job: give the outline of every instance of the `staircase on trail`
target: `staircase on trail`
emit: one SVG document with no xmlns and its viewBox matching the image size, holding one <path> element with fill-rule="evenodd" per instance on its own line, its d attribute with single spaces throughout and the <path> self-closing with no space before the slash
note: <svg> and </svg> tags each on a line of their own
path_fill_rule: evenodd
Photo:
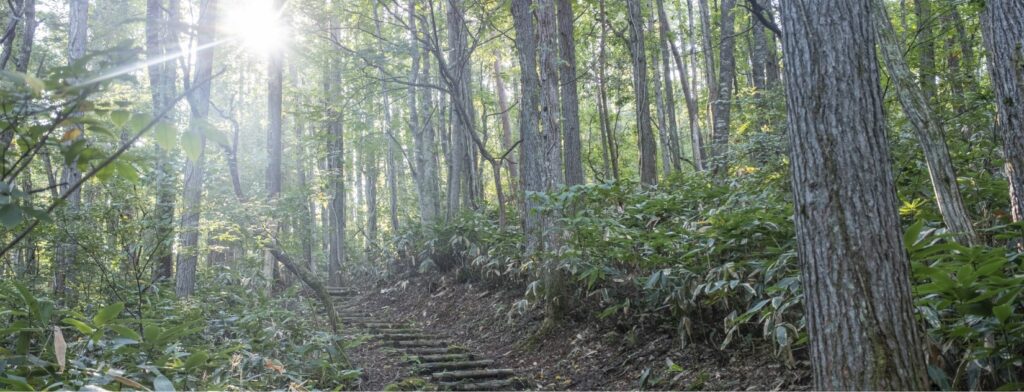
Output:
<svg viewBox="0 0 1024 392">
<path fill-rule="evenodd" d="M 514 369 L 496 367 L 497 361 L 474 353 L 467 348 L 454 343 L 445 336 L 423 330 L 411 323 L 382 320 L 360 308 L 359 302 L 355 297 L 359 294 L 351 289 L 336 287 L 328 287 L 328 292 L 340 301 L 335 307 L 340 320 L 349 327 L 354 327 L 366 332 L 378 341 L 403 353 L 414 374 L 418 374 L 426 377 L 441 390 L 466 391 L 489 390 L 518 390 L 524 386 L 521 379 L 516 378 Z"/>
</svg>

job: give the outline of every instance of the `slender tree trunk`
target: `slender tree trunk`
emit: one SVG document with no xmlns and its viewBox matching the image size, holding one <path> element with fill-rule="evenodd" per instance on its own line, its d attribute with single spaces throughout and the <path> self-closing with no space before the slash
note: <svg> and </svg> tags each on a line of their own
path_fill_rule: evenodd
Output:
<svg viewBox="0 0 1024 392">
<path fill-rule="evenodd" d="M 201 202 L 205 165 L 205 137 L 202 129 L 207 121 L 212 83 L 214 47 L 196 52 L 195 73 L 192 82 L 195 90 L 189 100 L 191 108 L 189 132 L 194 132 L 200 140 L 200 148 L 198 158 L 185 160 L 183 203 L 180 221 L 178 254 L 176 264 L 176 293 L 179 298 L 189 297 L 195 290 L 197 261 L 199 252 L 199 224 L 201 209 Z M 201 3 L 197 43 L 197 47 L 205 47 L 215 41 L 217 22 L 217 0 L 206 0 Z"/>
<path fill-rule="evenodd" d="M 675 96 L 672 76 L 671 59 L 673 52 L 670 48 L 671 38 L 667 16 L 664 11 L 663 0 L 656 0 L 656 7 L 659 29 L 659 43 L 661 55 L 661 63 L 665 84 L 664 97 L 666 114 L 668 142 L 663 149 L 668 151 L 667 157 L 670 161 L 672 170 L 677 171 L 681 170 L 680 144 Z M 681 79 L 685 87 L 685 79 Z"/>
<path fill-rule="evenodd" d="M 915 11 L 917 22 L 917 36 L 915 40 L 918 52 L 920 82 L 920 89 L 924 95 L 926 102 L 930 102 L 934 96 L 937 88 L 935 63 L 936 64 L 934 24 L 935 26 L 935 21 L 933 20 L 931 0 L 915 0 Z"/>
<path fill-rule="evenodd" d="M 708 114 L 708 127 L 714 130 L 715 118 L 714 104 L 718 101 L 718 89 L 719 83 L 715 68 L 714 47 L 712 44 L 712 28 L 708 0 L 697 0 L 701 25 L 701 46 L 703 57 L 704 85 L 708 90 L 708 103 L 709 107 Z M 710 146 L 708 159 L 714 159 L 717 157 L 714 146 L 715 142 L 712 135 L 712 146 Z M 709 163 L 710 168 L 716 168 L 717 162 Z"/>
<path fill-rule="evenodd" d="M 608 104 L 607 81 L 607 48 L 608 26 L 607 16 L 605 8 L 605 0 L 599 0 L 600 29 L 598 63 L 598 104 L 599 118 L 602 134 L 603 155 L 605 160 L 605 172 L 609 174 L 609 159 L 610 161 L 610 172 L 614 181 L 620 178 L 619 172 L 618 157 L 615 141 L 615 134 L 610 122 L 610 113 Z"/>
<path fill-rule="evenodd" d="M 383 112 L 385 119 L 386 135 L 387 139 L 386 180 L 388 185 L 389 205 L 389 220 L 392 232 L 397 233 L 399 229 L 398 206 L 398 184 L 397 179 L 399 167 L 397 161 L 397 157 L 400 147 L 396 144 L 397 132 L 397 128 L 393 126 L 392 119 L 392 110 L 383 68 L 378 69 L 381 82 L 381 94 L 383 101 Z M 383 37 L 381 30 L 381 20 L 378 11 L 378 1 L 374 0 L 373 5 L 373 11 L 375 30 L 377 37 Z M 378 40 L 378 48 L 382 56 L 384 55 L 384 48 L 381 40 Z"/>
<path fill-rule="evenodd" d="M 893 83 L 904 112 L 914 127 L 924 154 L 937 205 L 948 229 L 957 234 L 961 242 L 973 245 L 977 243 L 977 237 L 959 190 L 955 170 L 949 154 L 942 128 L 928 104 L 928 94 L 924 88 L 927 84 L 917 84 L 903 56 L 903 51 L 887 14 L 883 0 L 873 0 L 872 17 L 881 55 Z"/>
<path fill-rule="evenodd" d="M 499 57 L 495 59 L 494 66 L 496 85 L 502 130 L 501 142 L 503 153 L 507 152 L 514 146 L 510 116 L 510 109 L 500 65 L 501 59 Z M 518 162 L 510 154 L 505 157 L 504 162 L 509 174 L 509 188 L 513 190 L 517 189 L 518 167 Z M 512 195 L 516 194 L 513 191 Z"/>
<path fill-rule="evenodd" d="M 981 15 L 981 22 L 985 47 L 987 52 L 988 68 L 994 93 L 998 115 L 997 129 L 1002 137 L 1003 147 L 1004 166 L 1009 184 L 1010 204 L 1013 222 L 1024 220 L 1024 4 L 1020 1 L 987 1 Z"/>
<path fill-rule="evenodd" d="M 22 39 L 19 51 L 15 61 L 15 71 L 23 73 L 27 73 L 31 56 L 33 49 L 35 35 L 35 31 L 37 26 L 36 13 L 36 0 L 23 0 L 23 6 L 22 17 L 24 20 L 24 25 L 21 38 Z"/>
<path fill-rule="evenodd" d="M 72 272 L 77 256 L 77 241 L 73 233 L 70 238 L 62 239 L 56 244 L 54 286 L 54 292 L 57 297 L 66 300 L 70 299 L 72 293 L 69 286 L 73 280 Z M 88 0 L 70 0 L 69 9 L 70 24 L 68 31 L 68 61 L 71 65 L 83 58 L 86 51 L 88 27 Z M 77 158 L 69 164 L 64 166 L 61 174 L 60 189 L 61 196 L 67 194 L 65 211 L 70 216 L 76 216 L 81 206 L 81 193 L 80 189 L 71 190 L 71 186 L 79 181 L 82 175 L 77 166 Z"/>
<path fill-rule="evenodd" d="M 652 76 L 652 85 L 655 97 L 656 118 L 658 141 L 662 172 L 666 179 L 671 173 L 672 168 L 671 165 L 672 159 L 670 155 L 669 137 L 667 132 L 668 128 L 667 111 L 664 94 L 664 87 L 662 84 L 662 75 L 659 66 L 662 57 L 660 51 L 661 47 L 659 41 L 659 51 L 655 52 L 654 63 L 650 69 Z M 648 31 L 656 31 L 655 19 L 656 15 L 652 11 L 648 18 Z"/>
<path fill-rule="evenodd" d="M 640 0 L 626 0 L 629 16 L 629 44 L 631 55 L 633 71 L 633 86 L 636 97 L 635 106 L 638 137 L 639 163 L 641 183 L 652 186 L 657 185 L 656 150 L 654 136 L 651 128 L 650 107 L 647 86 L 647 64 L 646 51 L 644 45 L 644 25 Z"/>
<path fill-rule="evenodd" d="M 14 44 L 16 37 L 17 26 L 19 22 L 23 17 L 24 9 L 23 0 L 14 0 L 7 3 L 11 9 L 11 13 L 8 18 L 8 23 L 3 32 L 0 32 L 0 70 L 6 69 L 7 64 L 13 52 Z"/>
<path fill-rule="evenodd" d="M 329 113 L 328 127 L 329 135 L 327 166 L 328 183 L 330 194 L 329 204 L 326 210 L 329 220 L 329 230 L 328 281 L 330 286 L 337 287 L 341 285 L 341 268 L 345 263 L 347 254 L 345 233 L 346 227 L 345 194 L 344 182 L 345 178 L 344 165 L 344 142 L 342 122 L 340 115 L 331 109 Z M 336 91 L 340 82 L 340 71 L 336 69 L 337 65 L 332 65 L 330 91 Z"/>
<path fill-rule="evenodd" d="M 412 102 L 413 106 L 418 104 L 422 109 L 418 112 L 426 115 L 419 118 L 417 129 L 414 133 L 415 159 L 418 172 L 416 178 L 418 189 L 421 220 L 422 224 L 430 224 L 436 222 L 440 216 L 440 177 L 436 142 L 435 119 L 438 115 L 433 104 L 432 94 L 430 88 L 421 88 L 419 92 L 419 103 Z M 419 80 L 425 83 L 431 82 L 429 58 L 424 58 L 425 65 L 420 70 Z M 415 54 L 414 59 L 419 59 L 417 47 L 413 44 Z M 411 2 L 410 9 L 415 6 Z M 415 19 L 414 13 L 410 16 Z M 413 92 L 409 94 L 415 96 Z"/>
<path fill-rule="evenodd" d="M 159 146 L 156 146 L 156 209 L 157 221 L 153 236 L 153 245 L 158 249 L 153 253 L 156 260 L 152 277 L 157 280 L 170 279 L 173 274 L 174 265 L 173 250 L 174 228 L 174 206 L 176 197 L 174 190 L 175 174 L 169 153 Z M 177 41 L 177 36 L 173 31 L 171 13 L 168 7 L 174 7 L 173 3 L 165 5 L 164 0 L 148 0 L 146 20 L 146 46 L 147 58 L 154 60 L 174 52 L 173 43 Z M 153 114 L 160 113 L 167 107 L 175 103 L 177 70 L 175 62 L 152 62 L 148 68 Z"/>
<path fill-rule="evenodd" d="M 927 386 L 921 333 L 915 318 L 911 295 L 908 259 L 902 243 L 898 206 L 885 133 L 886 127 L 872 30 L 870 3 L 833 0 L 797 0 L 782 2 L 783 25 L 787 27 L 784 46 L 788 118 L 797 243 L 804 285 L 809 348 L 815 390 L 924 390 Z"/>
<path fill-rule="evenodd" d="M 447 62 L 447 68 L 443 65 L 439 68 L 446 68 L 448 75 L 451 99 L 451 108 L 456 115 L 451 116 L 452 126 L 451 135 L 451 151 L 448 190 L 448 218 L 450 219 L 459 213 L 461 209 L 468 206 L 460 200 L 468 197 L 471 191 L 473 170 L 472 165 L 472 155 L 470 143 L 470 133 L 475 132 L 472 122 L 474 118 L 470 82 L 472 76 L 470 66 L 470 55 L 468 45 L 468 29 L 466 25 L 463 0 L 447 0 L 447 10 L 448 42 L 451 53 Z"/>
<path fill-rule="evenodd" d="M 690 87 L 689 72 L 687 65 L 671 36 L 668 18 L 664 8 L 664 0 L 657 0 L 659 22 L 663 27 L 670 50 L 677 67 L 687 111 L 691 142 L 691 151 L 694 169 L 702 172 L 705 168 L 704 144 L 699 122 L 699 112 L 693 91 Z M 681 155 L 681 142 L 678 135 L 678 127 L 676 127 L 676 153 Z M 691 46 L 690 36 L 685 42 L 686 46 Z"/>
<path fill-rule="evenodd" d="M 268 202 L 272 205 L 276 204 L 282 190 L 282 153 L 283 149 L 282 138 L 283 71 L 283 51 L 277 50 L 269 54 L 268 67 L 268 112 L 267 149 L 268 159 L 265 178 L 267 197 Z M 265 250 L 264 255 L 263 275 L 268 284 L 268 293 L 273 291 L 274 286 L 279 278 L 278 273 L 277 262 L 269 250 Z M 278 217 L 270 217 L 271 235 L 276 236 L 280 231 Z M 274 10 L 279 12 L 283 7 L 283 0 L 274 0 Z"/>
<path fill-rule="evenodd" d="M 718 89 L 712 102 L 713 118 L 712 148 L 714 173 L 722 177 L 728 173 L 728 165 L 731 101 L 735 72 L 735 59 L 734 55 L 735 37 L 733 22 L 734 18 L 732 10 L 736 0 L 721 0 L 721 8 L 720 21 L 721 25 L 720 32 L 721 37 L 719 46 L 720 54 L 719 58 L 718 85 L 713 87 Z"/>
<path fill-rule="evenodd" d="M 579 109 L 576 51 L 574 36 L 574 15 L 572 7 L 572 0 L 556 0 L 557 6 L 556 14 L 559 33 L 558 37 L 560 52 L 559 73 L 561 108 L 561 123 L 564 140 L 564 157 L 565 183 L 570 185 L 586 183 L 582 162 L 582 148 L 580 136 Z"/>
</svg>

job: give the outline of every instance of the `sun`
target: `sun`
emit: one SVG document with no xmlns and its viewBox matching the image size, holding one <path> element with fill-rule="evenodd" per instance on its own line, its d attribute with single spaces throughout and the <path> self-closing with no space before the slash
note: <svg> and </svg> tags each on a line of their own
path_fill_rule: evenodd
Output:
<svg viewBox="0 0 1024 392">
<path fill-rule="evenodd" d="M 270 1 L 262 0 L 254 0 L 228 11 L 224 25 L 229 37 L 239 40 L 246 49 L 263 56 L 271 54 L 283 49 L 288 42 L 288 30 L 281 18 L 281 11 L 274 8 Z"/>
</svg>

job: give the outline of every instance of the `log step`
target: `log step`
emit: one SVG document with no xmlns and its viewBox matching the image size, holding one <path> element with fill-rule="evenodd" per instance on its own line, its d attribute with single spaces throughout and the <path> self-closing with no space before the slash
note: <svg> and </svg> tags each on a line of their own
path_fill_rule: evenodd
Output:
<svg viewBox="0 0 1024 392">
<path fill-rule="evenodd" d="M 406 340 L 402 341 L 392 341 L 390 342 L 393 346 L 402 348 L 407 347 L 425 348 L 428 347 L 447 347 L 450 343 L 446 341 L 442 340 Z"/>
<path fill-rule="evenodd" d="M 470 382 L 442 382 L 437 385 L 442 389 L 457 391 L 477 391 L 500 390 L 507 390 L 516 389 L 517 380 L 513 379 L 501 379 L 497 380 L 482 381 Z"/>
<path fill-rule="evenodd" d="M 485 368 L 494 364 L 494 360 L 486 359 L 488 360 L 464 361 L 442 362 L 437 362 L 421 363 L 417 365 L 420 369 L 421 374 L 433 373 L 443 371 L 464 370 Z"/>
<path fill-rule="evenodd" d="M 394 323 L 372 322 L 366 322 L 361 324 L 365 325 L 364 326 L 372 330 L 373 329 L 381 328 L 386 329 L 402 329 L 411 327 L 407 324 L 401 323 Z"/>
<path fill-rule="evenodd" d="M 441 338 L 435 335 L 425 334 L 389 334 L 388 333 L 375 335 L 381 339 L 395 341 L 425 340 L 436 340 Z"/>
<path fill-rule="evenodd" d="M 508 377 L 514 375 L 514 369 L 484 369 L 482 370 L 469 370 L 447 371 L 434 373 L 430 376 L 433 380 L 442 381 L 450 381 L 470 379 L 484 379 Z"/>
<path fill-rule="evenodd" d="M 452 361 L 466 361 L 473 360 L 476 356 L 472 354 L 437 354 L 433 355 L 424 355 L 414 356 L 410 358 L 410 361 L 421 363 L 432 363 Z"/>
<path fill-rule="evenodd" d="M 410 328 L 401 328 L 397 329 L 393 328 L 371 328 L 371 333 L 384 334 L 419 334 L 424 332 L 420 329 Z"/>
<path fill-rule="evenodd" d="M 465 349 L 458 347 L 445 347 L 441 348 L 405 348 L 404 350 L 407 354 L 414 355 L 434 355 L 445 354 L 464 353 Z"/>
</svg>

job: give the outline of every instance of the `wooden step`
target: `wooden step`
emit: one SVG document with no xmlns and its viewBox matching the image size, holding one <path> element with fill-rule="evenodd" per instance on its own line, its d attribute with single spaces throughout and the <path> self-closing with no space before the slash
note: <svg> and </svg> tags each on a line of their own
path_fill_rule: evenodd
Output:
<svg viewBox="0 0 1024 392">
<path fill-rule="evenodd" d="M 404 348 L 404 352 L 411 355 L 434 355 L 447 354 L 464 353 L 466 350 L 460 347 L 443 347 L 441 348 Z"/>
<path fill-rule="evenodd" d="M 434 362 L 420 363 L 416 365 L 420 370 L 421 374 L 433 373 L 443 371 L 478 369 L 485 368 L 494 364 L 495 360 L 485 359 L 487 360 L 464 361 Z"/>
<path fill-rule="evenodd" d="M 446 371 L 431 374 L 431 379 L 438 381 L 451 381 L 471 379 L 484 379 L 508 377 L 514 375 L 514 369 L 485 369 L 481 370 L 468 370 Z"/>
<path fill-rule="evenodd" d="M 450 343 L 446 341 L 442 340 L 408 340 L 404 341 L 391 341 L 390 344 L 396 347 L 402 348 L 411 347 L 421 348 L 430 347 L 447 347 Z"/>
<path fill-rule="evenodd" d="M 414 356 L 410 358 L 410 362 L 423 363 L 432 363 L 452 361 L 469 361 L 474 359 L 477 357 L 472 354 L 437 354 L 433 355 L 424 355 Z"/>
<path fill-rule="evenodd" d="M 424 332 L 420 329 L 412 328 L 401 328 L 397 329 L 391 328 L 371 328 L 371 333 L 384 334 L 420 334 Z"/>
<path fill-rule="evenodd" d="M 373 322 L 361 323 L 366 327 L 371 329 L 371 330 L 379 328 L 390 329 L 402 329 L 411 327 L 408 324 L 402 323 Z"/>
<path fill-rule="evenodd" d="M 386 333 L 382 334 L 374 335 L 380 339 L 395 341 L 425 340 L 436 340 L 441 338 L 436 335 L 426 334 L 391 334 Z"/>
<path fill-rule="evenodd" d="M 442 382 L 437 385 L 442 389 L 457 391 L 478 391 L 501 390 L 512 390 L 517 388 L 518 381 L 510 378 L 511 379 L 504 379 L 483 381 L 463 382 Z"/>
</svg>

